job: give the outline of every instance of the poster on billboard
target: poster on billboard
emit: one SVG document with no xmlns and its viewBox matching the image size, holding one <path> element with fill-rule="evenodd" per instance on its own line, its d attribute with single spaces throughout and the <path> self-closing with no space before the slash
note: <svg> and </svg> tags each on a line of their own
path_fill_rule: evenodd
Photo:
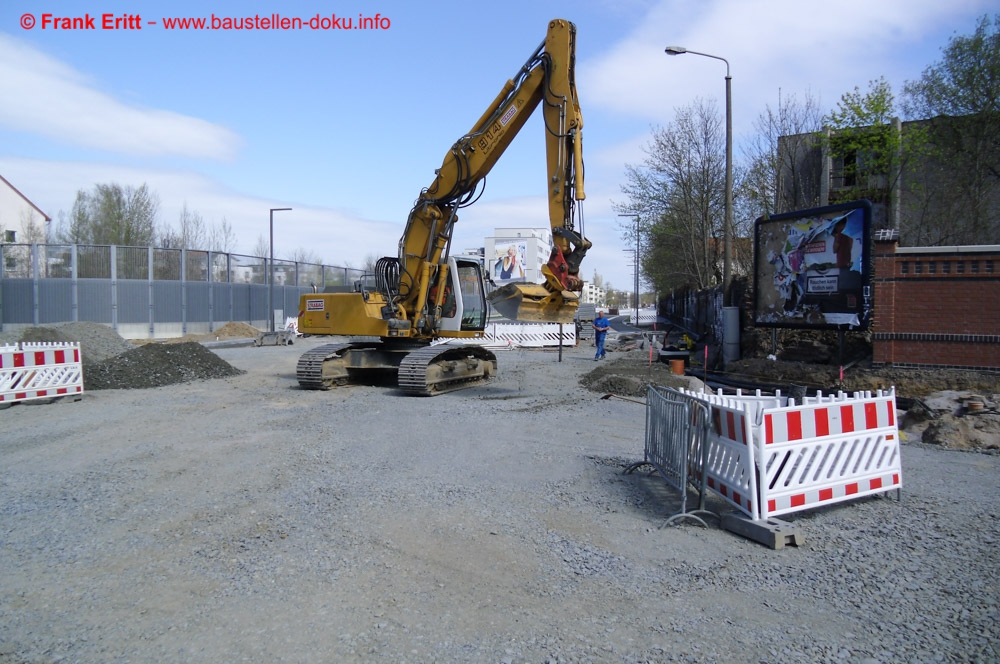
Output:
<svg viewBox="0 0 1000 664">
<path fill-rule="evenodd" d="M 520 239 L 503 239 L 497 238 L 494 244 L 495 255 L 492 260 L 492 272 L 493 280 L 499 283 L 511 281 L 523 281 L 525 277 L 524 261 L 527 254 L 527 243 Z"/>
<path fill-rule="evenodd" d="M 756 326 L 773 327 L 864 330 L 869 326 L 871 313 L 870 256 L 871 203 L 864 200 L 758 218 L 755 223 L 754 320 Z"/>
</svg>

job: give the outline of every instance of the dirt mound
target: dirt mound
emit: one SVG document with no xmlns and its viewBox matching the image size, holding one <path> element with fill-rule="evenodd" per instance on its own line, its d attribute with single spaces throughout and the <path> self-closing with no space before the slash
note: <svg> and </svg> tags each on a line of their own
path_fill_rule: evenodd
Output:
<svg viewBox="0 0 1000 664">
<path fill-rule="evenodd" d="M 852 367 L 845 370 L 842 383 L 839 374 L 839 367 L 828 365 L 760 359 L 747 359 L 729 363 L 724 375 L 729 378 L 741 381 L 786 387 L 797 385 L 828 391 L 844 390 L 850 392 L 895 388 L 897 395 L 914 398 L 921 398 L 933 393 L 949 390 L 982 392 L 987 393 L 1000 392 L 1000 373 L 954 369 L 937 369 Z"/>
<path fill-rule="evenodd" d="M 234 367 L 197 342 L 186 342 L 175 344 L 146 344 L 99 363 L 87 365 L 84 370 L 84 390 L 115 389 L 138 389 L 156 387 L 201 379 L 219 378 L 239 375 L 245 372 Z"/>
<path fill-rule="evenodd" d="M 642 352 L 618 354 L 612 359 L 599 362 L 595 368 L 580 379 L 580 384 L 588 390 L 601 393 L 610 393 L 622 396 L 645 397 L 649 385 L 689 388 L 690 383 L 687 378 L 673 374 L 668 365 L 658 362 L 650 363 L 646 354 Z"/>
<path fill-rule="evenodd" d="M 215 336 L 233 338 L 255 338 L 262 332 L 254 326 L 240 322 L 228 322 L 214 332 Z"/>
</svg>

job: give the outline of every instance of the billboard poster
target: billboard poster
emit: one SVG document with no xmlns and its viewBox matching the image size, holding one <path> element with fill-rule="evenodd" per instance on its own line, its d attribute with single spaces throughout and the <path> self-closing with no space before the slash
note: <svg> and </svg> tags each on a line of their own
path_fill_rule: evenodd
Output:
<svg viewBox="0 0 1000 664">
<path fill-rule="evenodd" d="M 495 255 L 492 259 L 492 279 L 499 283 L 511 281 L 523 281 L 525 277 L 525 257 L 527 253 L 527 243 L 521 239 L 506 239 L 496 238 L 494 245 Z"/>
<path fill-rule="evenodd" d="M 871 205 L 867 200 L 758 218 L 755 223 L 754 323 L 762 327 L 794 327 L 824 329 L 867 329 L 871 315 L 870 256 Z"/>
</svg>

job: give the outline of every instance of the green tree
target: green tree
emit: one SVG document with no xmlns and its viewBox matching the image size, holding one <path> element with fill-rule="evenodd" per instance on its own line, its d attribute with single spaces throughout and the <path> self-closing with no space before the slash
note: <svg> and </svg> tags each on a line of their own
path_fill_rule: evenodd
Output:
<svg viewBox="0 0 1000 664">
<path fill-rule="evenodd" d="M 839 190 L 837 196 L 831 194 L 831 201 L 867 198 L 884 205 L 889 205 L 890 190 L 898 176 L 902 143 L 896 120 L 894 96 L 890 84 L 883 78 L 869 82 L 868 92 L 862 92 L 858 87 L 842 96 L 835 110 L 825 116 L 824 123 L 828 130 L 825 137 L 828 153 L 834 160 L 835 190 Z"/>
<path fill-rule="evenodd" d="M 973 35 L 953 37 L 942 51 L 942 59 L 926 68 L 919 80 L 906 82 L 902 104 L 906 118 L 918 121 L 926 128 L 928 149 L 921 173 L 922 188 L 913 192 L 912 201 L 905 212 L 913 244 L 988 244 L 1000 242 L 1000 68 L 1000 15 L 980 17 Z"/>
<path fill-rule="evenodd" d="M 145 183 L 138 187 L 127 186 L 111 183 L 95 185 L 92 192 L 78 191 L 71 214 L 69 229 L 59 232 L 59 239 L 63 242 L 83 244 L 108 244 L 128 246 L 152 246 L 156 238 L 159 201 L 156 195 L 150 191 Z"/>
</svg>

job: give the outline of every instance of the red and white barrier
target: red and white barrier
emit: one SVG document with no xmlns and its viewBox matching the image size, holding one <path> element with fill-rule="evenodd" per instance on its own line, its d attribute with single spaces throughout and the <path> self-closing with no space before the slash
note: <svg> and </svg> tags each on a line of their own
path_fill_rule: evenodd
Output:
<svg viewBox="0 0 1000 664">
<path fill-rule="evenodd" d="M 779 394 L 775 396 L 692 392 L 682 389 L 684 396 L 702 401 L 710 406 L 713 432 L 704 468 L 708 487 L 754 520 L 810 509 L 902 487 L 900 450 L 894 391 L 808 397 L 800 404 Z"/>
<path fill-rule="evenodd" d="M 504 346 L 543 347 L 560 345 L 560 325 L 552 323 L 490 323 L 484 331 L 484 341 L 489 344 Z M 561 336 L 563 346 L 571 346 L 576 344 L 576 329 L 574 324 L 563 324 Z"/>
<path fill-rule="evenodd" d="M 798 405 L 764 411 L 758 434 L 758 454 L 763 484 L 762 518 L 813 508 L 901 488 L 902 482 L 899 437 L 895 413 L 895 393 L 857 393 L 853 396 L 823 403 Z"/>
<path fill-rule="evenodd" d="M 0 404 L 83 393 L 83 376 L 79 343 L 24 343 L 0 347 Z"/>
</svg>

